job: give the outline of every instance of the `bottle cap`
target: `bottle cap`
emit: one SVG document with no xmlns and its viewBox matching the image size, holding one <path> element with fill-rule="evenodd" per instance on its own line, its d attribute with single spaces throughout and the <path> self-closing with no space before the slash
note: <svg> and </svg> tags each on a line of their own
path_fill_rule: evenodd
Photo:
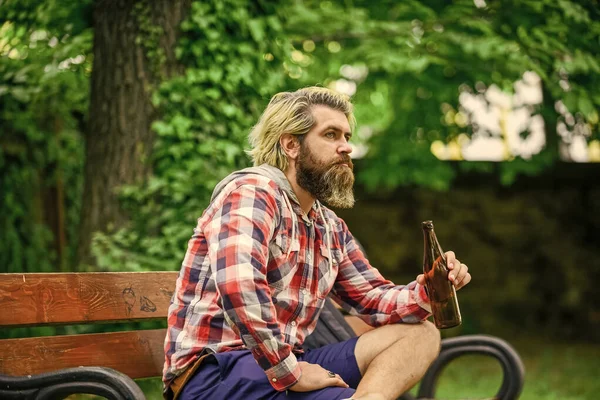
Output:
<svg viewBox="0 0 600 400">
<path fill-rule="evenodd" d="M 422 222 L 422 228 L 425 229 L 432 229 L 434 228 L 433 223 L 431 220 L 427 220 Z"/>
</svg>

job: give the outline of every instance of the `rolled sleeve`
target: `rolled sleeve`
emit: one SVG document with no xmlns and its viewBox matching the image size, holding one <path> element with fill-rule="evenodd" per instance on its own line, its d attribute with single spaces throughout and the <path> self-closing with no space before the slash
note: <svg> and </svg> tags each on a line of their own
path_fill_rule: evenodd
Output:
<svg viewBox="0 0 600 400">
<path fill-rule="evenodd" d="M 431 314 L 431 307 L 427 292 L 424 286 L 417 283 L 416 284 L 414 290 L 414 297 L 417 304 L 428 313 Z"/>
</svg>

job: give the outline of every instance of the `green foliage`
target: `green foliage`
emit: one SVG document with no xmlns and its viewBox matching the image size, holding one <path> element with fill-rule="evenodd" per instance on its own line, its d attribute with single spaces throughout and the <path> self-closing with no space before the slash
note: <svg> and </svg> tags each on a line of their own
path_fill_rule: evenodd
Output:
<svg viewBox="0 0 600 400">
<path fill-rule="evenodd" d="M 355 101 L 359 125 L 374 127 L 374 134 L 369 140 L 370 150 L 366 167 L 358 179 L 372 190 L 415 184 L 436 189 L 448 189 L 457 171 L 451 164 L 438 160 L 431 154 L 430 145 L 433 140 L 450 141 L 462 133 L 471 134 L 468 129 L 447 124 L 443 119 L 443 107 L 458 108 L 459 89 L 473 88 L 479 81 L 487 86 L 494 84 L 508 92 L 525 71 L 535 71 L 542 79 L 545 99 L 541 112 L 546 119 L 548 144 L 542 152 L 531 160 L 518 159 L 500 165 L 502 182 L 510 185 L 519 174 L 536 175 L 558 161 L 558 144 L 554 127 L 558 116 L 553 104 L 560 99 L 573 114 L 580 113 L 593 129 L 590 139 L 599 138 L 598 117 L 600 77 L 599 58 L 600 9 L 594 1 L 515 0 L 487 1 L 486 7 L 478 8 L 472 0 L 448 2 L 408 0 L 371 2 L 311 1 L 295 2 L 288 10 L 290 21 L 288 25 L 301 61 L 306 59 L 305 65 L 298 65 L 301 85 L 322 82 L 326 85 L 336 79 L 346 79 L 357 84 Z M 343 72 L 343 65 L 358 66 L 368 70 L 368 75 L 355 78 Z M 462 162 L 457 167 L 484 172 L 489 170 L 489 164 Z M 570 87 L 566 89 L 560 84 L 566 75 Z"/>
<path fill-rule="evenodd" d="M 153 101 L 162 116 L 152 125 L 157 137 L 152 159 L 153 175 L 143 185 L 122 187 L 120 192 L 124 206 L 132 216 L 129 226 L 113 234 L 97 234 L 93 244 L 93 252 L 101 268 L 137 270 L 146 269 L 169 270 L 178 268 L 196 220 L 208 204 L 212 191 L 217 182 L 234 169 L 248 166 L 248 159 L 243 150 L 248 133 L 272 94 L 282 89 L 285 74 L 280 65 L 286 58 L 287 51 L 283 33 L 283 20 L 276 10 L 280 5 L 275 2 L 261 2 L 252 6 L 241 0 L 193 2 L 189 17 L 181 24 L 182 36 L 176 51 L 179 61 L 185 68 L 184 73 L 162 83 L 153 96 Z"/>
<path fill-rule="evenodd" d="M 38 5 L 21 2 L 4 7 L 0 16 L 0 166 L 0 210 L 0 265 L 8 272 L 35 271 L 52 271 L 64 266 L 65 260 L 58 260 L 53 245 L 54 238 L 46 221 L 53 216 L 46 206 L 51 192 L 59 188 L 63 189 L 66 206 L 66 232 L 70 245 L 66 250 L 67 256 L 75 251 L 75 229 L 79 216 L 83 155 L 83 149 L 78 118 L 87 112 L 87 90 L 90 67 L 91 34 L 90 30 L 75 32 L 75 24 L 57 26 L 56 20 L 48 21 L 46 12 L 52 11 L 59 18 L 85 8 L 85 4 L 69 8 L 50 2 Z"/>
<path fill-rule="evenodd" d="M 558 118 L 553 102 L 561 99 L 570 111 L 587 120 L 593 128 L 592 138 L 598 138 L 598 116 L 600 63 L 598 59 L 599 10 L 595 2 L 561 0 L 488 2 L 484 8 L 477 8 L 473 1 L 343 1 L 247 2 L 234 1 L 193 2 L 176 52 L 184 72 L 154 87 L 153 101 L 161 117 L 152 126 L 158 136 L 151 161 L 155 173 L 139 186 L 120 188 L 124 206 L 133 218 L 123 231 L 97 235 L 94 250 L 103 268 L 118 268 L 125 261 L 129 268 L 174 268 L 194 221 L 206 206 L 214 184 L 231 170 L 248 164 L 243 152 L 246 134 L 271 95 L 280 90 L 315 84 L 328 85 L 341 77 L 358 86 L 354 98 L 359 125 L 370 129 L 357 131 L 358 142 L 368 142 L 371 150 L 358 178 L 369 190 L 391 190 L 398 186 L 415 185 L 448 190 L 458 170 L 489 172 L 490 163 L 444 163 L 433 156 L 429 147 L 434 140 L 449 141 L 470 130 L 444 121 L 444 108 L 458 109 L 459 88 L 473 88 L 479 82 L 496 85 L 509 92 L 525 70 L 535 71 L 543 80 L 545 100 L 541 112 L 548 124 L 548 146 L 529 162 L 518 158 L 500 165 L 502 183 L 509 184 L 520 174 L 537 175 L 557 161 L 557 138 L 552 126 Z M 10 270 L 19 270 L 39 259 L 38 270 L 51 270 L 53 256 L 47 250 L 53 240 L 44 221 L 40 193 L 60 180 L 65 186 L 69 251 L 73 252 L 80 203 L 83 156 L 82 133 L 86 114 L 91 57 L 90 2 L 65 7 L 56 0 L 5 2 L 2 9 L 0 109 L 2 125 L 1 152 L 3 203 L 4 251 L 0 250 Z M 150 68 L 160 77 L 166 53 L 159 43 L 164 30 L 152 24 L 152 1 L 136 2 L 134 20 L 140 30 L 138 41 L 150 62 Z M 350 77 L 342 67 L 351 66 L 362 73 Z M 570 88 L 566 91 L 558 82 L 567 74 Z"/>
</svg>

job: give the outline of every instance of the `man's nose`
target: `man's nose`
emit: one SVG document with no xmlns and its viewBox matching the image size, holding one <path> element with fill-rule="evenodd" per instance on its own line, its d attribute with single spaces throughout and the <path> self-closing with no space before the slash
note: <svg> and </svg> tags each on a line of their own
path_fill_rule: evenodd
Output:
<svg viewBox="0 0 600 400">
<path fill-rule="evenodd" d="M 342 153 L 349 154 L 352 152 L 352 147 L 349 142 L 344 139 L 342 144 L 338 147 L 338 153 Z"/>
</svg>

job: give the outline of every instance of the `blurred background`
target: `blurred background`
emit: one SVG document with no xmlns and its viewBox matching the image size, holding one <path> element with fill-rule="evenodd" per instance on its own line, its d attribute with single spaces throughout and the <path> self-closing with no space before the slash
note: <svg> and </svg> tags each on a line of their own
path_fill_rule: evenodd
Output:
<svg viewBox="0 0 600 400">
<path fill-rule="evenodd" d="M 471 270 L 473 282 L 459 294 L 464 324 L 442 333 L 445 337 L 476 333 L 494 334 L 512 343 L 524 359 L 527 375 L 522 399 L 596 399 L 600 390 L 600 254 L 600 6 L 596 0 L 431 0 L 415 1 L 151 0 L 0 1 L 0 272 L 178 270 L 197 218 L 202 214 L 215 184 L 229 172 L 249 165 L 246 135 L 274 93 L 317 84 L 351 95 L 359 123 L 353 139 L 357 204 L 352 210 L 338 210 L 365 248 L 371 263 L 398 284 L 413 280 L 422 268 L 423 241 L 419 222 L 432 218 L 443 249 L 455 251 Z M 447 399 L 489 397 L 500 384 L 499 367 L 474 355 L 452 365 L 442 379 L 439 393 Z M 141 382 L 151 399 L 161 397 L 158 381 Z"/>
</svg>

